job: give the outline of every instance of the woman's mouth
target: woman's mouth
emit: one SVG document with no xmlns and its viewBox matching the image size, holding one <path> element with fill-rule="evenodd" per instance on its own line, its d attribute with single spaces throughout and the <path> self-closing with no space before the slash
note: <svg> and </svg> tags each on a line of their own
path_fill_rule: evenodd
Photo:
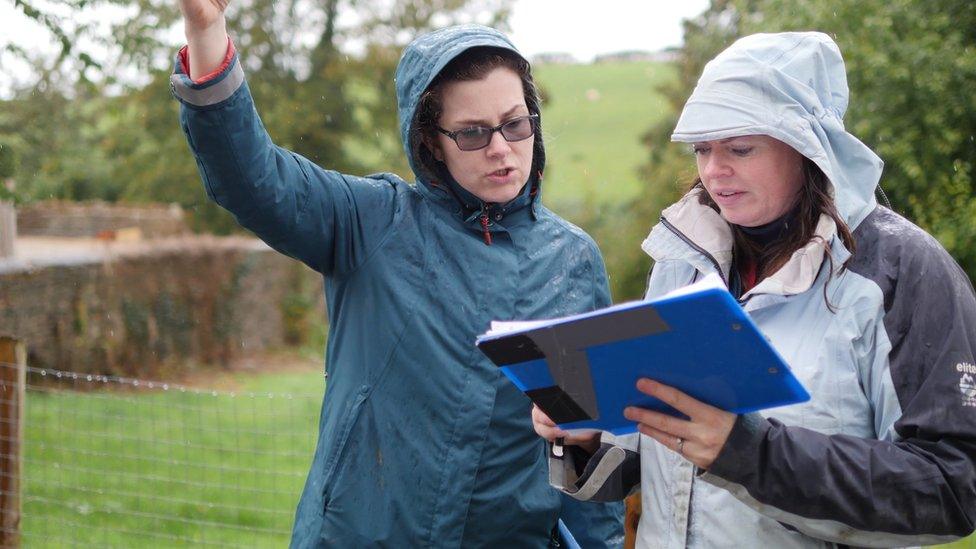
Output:
<svg viewBox="0 0 976 549">
<path fill-rule="evenodd" d="M 733 204 L 743 197 L 745 193 L 740 191 L 730 190 L 723 190 L 712 193 L 712 199 L 720 205 L 729 205 Z"/>
<path fill-rule="evenodd" d="M 508 183 L 510 179 L 514 176 L 515 172 L 514 168 L 504 168 L 491 172 L 487 175 L 488 179 L 495 183 L 503 184 Z"/>
</svg>

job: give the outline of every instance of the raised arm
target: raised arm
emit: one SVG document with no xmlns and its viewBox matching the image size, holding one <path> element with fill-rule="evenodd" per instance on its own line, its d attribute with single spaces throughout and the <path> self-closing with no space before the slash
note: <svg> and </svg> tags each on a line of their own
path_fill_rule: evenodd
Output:
<svg viewBox="0 0 976 549">
<path fill-rule="evenodd" d="M 238 222 L 278 251 L 295 258 L 328 276 L 354 271 L 394 226 L 398 190 L 408 189 L 404 181 L 391 176 L 365 178 L 349 176 L 321 168 L 300 155 L 275 145 L 265 129 L 252 99 L 238 55 L 226 32 L 224 12 L 227 2 L 220 0 L 179 0 L 184 14 L 188 46 L 180 52 L 171 81 L 173 93 L 181 103 L 180 121 L 209 197 L 234 215 Z"/>
</svg>

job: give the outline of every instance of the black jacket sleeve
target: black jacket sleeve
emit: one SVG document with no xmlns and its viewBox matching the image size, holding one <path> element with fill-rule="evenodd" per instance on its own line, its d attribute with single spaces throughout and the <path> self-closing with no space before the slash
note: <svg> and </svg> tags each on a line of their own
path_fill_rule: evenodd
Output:
<svg viewBox="0 0 976 549">
<path fill-rule="evenodd" d="M 724 488 L 756 510 L 810 536 L 850 545 L 887 546 L 944 543 L 973 533 L 976 522 L 976 341 L 976 296 L 965 273 L 933 238 L 891 211 L 879 207 L 855 232 L 859 249 L 849 267 L 854 274 L 868 278 L 880 287 L 885 298 L 875 335 L 890 342 L 890 352 L 873 354 L 871 369 L 890 373 L 901 409 L 892 434 L 879 433 L 879 441 L 844 435 L 827 435 L 803 428 L 788 426 L 755 414 L 740 417 L 719 457 L 702 479 Z"/>
</svg>

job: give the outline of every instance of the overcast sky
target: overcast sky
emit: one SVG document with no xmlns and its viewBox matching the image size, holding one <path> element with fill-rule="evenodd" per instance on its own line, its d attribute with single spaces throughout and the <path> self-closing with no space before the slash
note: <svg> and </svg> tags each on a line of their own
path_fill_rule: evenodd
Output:
<svg viewBox="0 0 976 549">
<path fill-rule="evenodd" d="M 544 52 L 568 52 L 581 61 L 591 61 L 594 55 L 624 50 L 659 50 L 666 47 L 680 45 L 682 38 L 681 20 L 703 13 L 708 4 L 708 0 L 570 0 L 516 0 L 511 21 L 512 31 L 511 37 L 519 49 L 528 56 Z"/>
</svg>

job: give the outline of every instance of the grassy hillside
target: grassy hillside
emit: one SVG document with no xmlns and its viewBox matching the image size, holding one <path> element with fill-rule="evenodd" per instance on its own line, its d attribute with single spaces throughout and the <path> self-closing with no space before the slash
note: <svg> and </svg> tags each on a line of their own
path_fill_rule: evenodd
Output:
<svg viewBox="0 0 976 549">
<path fill-rule="evenodd" d="M 212 387 L 233 387 L 232 391 L 189 390 L 179 387 L 149 389 L 146 382 L 140 385 L 108 385 L 95 391 L 29 390 L 24 457 L 21 534 L 26 547 L 90 546 L 95 547 L 170 547 L 216 545 L 231 547 L 281 547 L 287 544 L 296 505 L 308 469 L 318 430 L 316 426 L 323 387 L 322 372 L 312 371 L 217 374 L 200 381 Z M 65 386 L 84 389 L 99 385 L 74 382 Z"/>
<path fill-rule="evenodd" d="M 653 223 L 654 218 L 636 219 L 630 205 L 635 199 L 650 196 L 661 182 L 642 181 L 637 170 L 648 158 L 648 150 L 640 140 L 646 131 L 668 113 L 665 101 L 656 90 L 662 84 L 676 77 L 674 67 L 668 64 L 644 62 L 621 62 L 617 63 L 577 65 L 543 65 L 535 68 L 535 74 L 544 94 L 543 113 L 548 160 L 543 191 L 543 201 L 560 215 L 584 229 L 594 238 L 603 252 L 614 298 L 618 300 L 634 299 L 642 296 L 649 259 L 638 247 Z M 689 167 L 694 162 L 689 154 Z"/>
<path fill-rule="evenodd" d="M 541 65 L 533 68 L 536 78 L 543 90 L 545 101 L 543 105 L 544 129 L 548 159 L 544 192 L 545 202 L 558 208 L 561 201 L 616 202 L 631 198 L 642 190 L 636 171 L 646 154 L 639 137 L 662 113 L 666 107 L 661 97 L 654 90 L 659 83 L 674 77 L 673 68 L 666 64 L 643 62 L 565 65 Z"/>
</svg>

